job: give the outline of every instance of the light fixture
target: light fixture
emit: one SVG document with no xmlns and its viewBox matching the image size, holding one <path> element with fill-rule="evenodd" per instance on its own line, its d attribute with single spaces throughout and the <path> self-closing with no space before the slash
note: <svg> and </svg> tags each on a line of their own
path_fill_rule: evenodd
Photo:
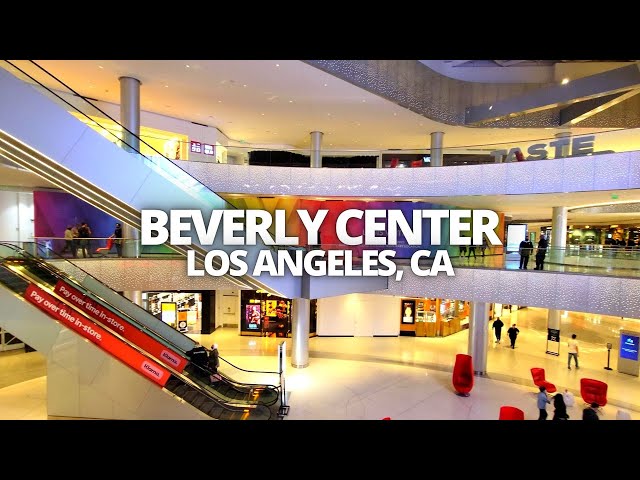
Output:
<svg viewBox="0 0 640 480">
<path fill-rule="evenodd" d="M 190 68 L 190 65 L 186 64 L 188 65 L 185 65 L 186 68 Z"/>
<path fill-rule="evenodd" d="M 99 70 L 100 69 L 103 69 L 104 67 L 100 65 L 98 65 Z"/>
<path fill-rule="evenodd" d="M 568 79 L 570 78 L 563 78 L 561 82 L 562 85 L 564 85 L 568 84 L 570 80 Z"/>
<path fill-rule="evenodd" d="M 243 87 L 247 87 L 247 84 L 243 84 Z"/>
<path fill-rule="evenodd" d="M 280 64 L 276 63 L 275 65 L 276 67 L 280 67 Z"/>
<path fill-rule="evenodd" d="M 492 110 L 493 106 L 494 105 L 490 105 L 489 108 L 489 110 Z"/>
<path fill-rule="evenodd" d="M 325 83 L 324 86 L 325 87 L 327 87 L 329 85 Z"/>
</svg>

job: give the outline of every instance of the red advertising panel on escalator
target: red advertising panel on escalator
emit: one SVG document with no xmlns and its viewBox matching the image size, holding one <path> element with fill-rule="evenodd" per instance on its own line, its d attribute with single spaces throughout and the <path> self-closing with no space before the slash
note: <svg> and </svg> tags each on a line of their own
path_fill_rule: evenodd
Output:
<svg viewBox="0 0 640 480">
<path fill-rule="evenodd" d="M 105 307 L 62 280 L 58 280 L 55 286 L 54 291 L 69 303 L 75 306 L 84 312 L 89 316 L 101 322 L 106 323 L 116 332 L 128 340 L 152 355 L 163 363 L 182 373 L 187 363 L 186 359 L 142 331 L 134 325 L 129 323 Z"/>
<path fill-rule="evenodd" d="M 37 286 L 30 283 L 24 294 L 25 299 L 55 319 L 60 321 L 65 326 L 92 342 L 159 385 L 164 387 L 170 376 L 170 372 L 160 365 L 148 359 L 139 352 L 116 337 L 107 330 L 95 324 L 65 304 Z"/>
</svg>

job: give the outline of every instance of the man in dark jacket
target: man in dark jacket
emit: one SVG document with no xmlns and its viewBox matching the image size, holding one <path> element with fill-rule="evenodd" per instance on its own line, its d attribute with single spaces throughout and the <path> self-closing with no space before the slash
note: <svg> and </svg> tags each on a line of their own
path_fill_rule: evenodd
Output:
<svg viewBox="0 0 640 480">
<path fill-rule="evenodd" d="M 533 251 L 534 246 L 529 237 L 528 236 L 520 243 L 519 247 L 520 261 L 519 269 L 527 269 L 529 258 Z"/>
<path fill-rule="evenodd" d="M 499 317 L 493 322 L 492 327 L 494 330 L 496 339 L 496 343 L 500 343 L 501 339 L 501 331 L 504 325 L 504 324 Z"/>
<path fill-rule="evenodd" d="M 514 349 L 516 340 L 519 333 L 519 329 L 516 326 L 516 324 L 514 324 L 508 329 L 507 333 L 510 339 L 511 344 L 511 348 Z"/>
<path fill-rule="evenodd" d="M 535 270 L 543 270 L 544 262 L 548 246 L 548 241 L 544 235 L 541 235 L 537 248 L 536 257 L 535 256 L 536 261 L 536 265 Z"/>
<path fill-rule="evenodd" d="M 585 420 L 599 420 L 597 409 L 599 408 L 599 404 L 595 402 L 593 402 L 587 407 L 583 410 L 583 414 L 582 419 Z"/>
<path fill-rule="evenodd" d="M 197 377 L 208 379 L 209 375 L 208 368 L 208 353 L 205 347 L 197 343 L 196 343 L 192 349 L 186 352 L 191 364 L 187 366 L 186 370 Z"/>
</svg>

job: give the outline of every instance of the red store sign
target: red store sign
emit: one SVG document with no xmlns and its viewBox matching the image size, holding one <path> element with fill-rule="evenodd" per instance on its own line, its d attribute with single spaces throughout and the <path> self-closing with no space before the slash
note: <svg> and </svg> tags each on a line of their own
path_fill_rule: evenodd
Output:
<svg viewBox="0 0 640 480">
<path fill-rule="evenodd" d="M 163 363 L 181 372 L 183 371 L 187 363 L 187 360 L 152 337 L 148 335 L 135 326 L 129 323 L 78 290 L 59 279 L 54 288 L 54 292 L 61 296 L 69 303 L 77 307 L 89 316 L 103 323 L 110 325 L 111 329 L 152 355 Z"/>
</svg>

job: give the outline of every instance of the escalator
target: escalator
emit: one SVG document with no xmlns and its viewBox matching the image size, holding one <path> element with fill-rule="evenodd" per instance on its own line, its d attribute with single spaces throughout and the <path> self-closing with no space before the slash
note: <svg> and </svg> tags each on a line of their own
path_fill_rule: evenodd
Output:
<svg viewBox="0 0 640 480">
<path fill-rule="evenodd" d="M 0 265 L 2 265 L 7 287 L 16 282 L 17 293 L 23 294 L 25 287 L 23 283 L 30 282 L 45 286 L 55 293 L 60 293 L 60 285 L 64 287 L 63 292 L 75 292 L 73 298 L 79 299 L 82 295 L 80 303 L 92 307 L 82 313 L 89 312 L 92 317 L 106 319 L 104 325 L 114 332 L 126 337 L 129 341 L 153 354 L 156 360 L 189 376 L 191 380 L 215 395 L 220 401 L 247 405 L 266 405 L 276 412 L 279 408 L 280 388 L 273 385 L 239 383 L 226 375 L 220 374 L 220 380 L 210 384 L 210 372 L 202 371 L 198 365 L 188 362 L 187 354 L 168 339 L 163 337 L 147 326 L 139 323 L 134 316 L 130 316 L 114 307 L 98 295 L 83 287 L 69 271 L 75 271 L 76 275 L 86 280 L 89 275 L 74 264 L 61 257 L 59 262 L 66 265 L 66 271 L 60 270 L 50 262 L 45 261 L 10 243 L 0 241 Z M 44 253 L 47 258 L 51 258 L 55 253 L 38 244 L 29 244 L 30 250 Z M 138 313 L 151 317 L 155 322 L 167 325 L 141 309 Z M 125 329 L 124 322 L 138 330 Z"/>
<path fill-rule="evenodd" d="M 60 322 L 68 321 L 65 326 L 77 332 L 90 332 L 86 335 L 81 335 L 111 355 L 136 370 L 142 375 L 146 373 L 146 377 L 172 394 L 212 418 L 230 420 L 266 420 L 279 418 L 272 409 L 264 405 L 255 404 L 250 405 L 239 402 L 224 402 L 212 390 L 196 382 L 192 378 L 169 367 L 159 365 L 149 354 L 116 333 L 108 330 L 106 325 L 93 320 L 71 305 L 65 303 L 48 288 L 33 282 L 28 276 L 9 267 L 3 261 L 0 265 L 0 284 L 14 293 L 13 297 L 16 302 L 31 302 L 34 307 L 45 312 L 52 318 Z M 30 344 L 30 338 L 23 337 L 26 342 Z M 58 317 L 50 312 L 61 312 Z M 45 300 L 38 303 L 38 298 Z M 36 300 L 30 300 L 35 296 Z"/>
<path fill-rule="evenodd" d="M 0 69 L 0 159 L 31 171 L 60 188 L 91 204 L 136 229 L 141 227 L 141 209 L 154 209 L 168 212 L 175 209 L 199 210 L 206 220 L 214 210 L 234 209 L 234 207 L 153 148 L 124 128 L 125 140 L 116 137 L 118 145 L 107 140 L 100 134 L 68 113 L 72 109 L 96 123 L 95 117 L 111 117 L 61 81 L 32 62 L 5 62 L 4 67 L 12 71 Z M 318 298 L 331 295 L 384 290 L 388 285 L 388 277 L 295 277 L 287 268 L 281 277 L 264 273 L 258 278 L 246 274 L 240 277 L 229 275 L 224 276 L 231 284 L 240 288 L 264 291 L 287 298 Z M 185 255 L 190 250 L 194 250 L 196 262 L 203 266 L 206 254 L 212 250 L 222 250 L 229 254 L 237 247 L 225 245 L 220 228 L 212 245 L 201 245 L 195 232 L 181 234 L 191 236 L 192 245 L 171 245 L 172 249 Z M 242 247 L 247 251 L 246 261 L 250 273 L 258 261 L 260 251 L 269 249 L 258 236 L 258 245 Z M 143 155 L 135 147 L 141 144 L 155 152 L 152 157 Z M 213 257 L 214 268 L 221 266 L 218 257 Z M 116 135 L 108 129 L 104 129 L 105 135 Z"/>
</svg>

